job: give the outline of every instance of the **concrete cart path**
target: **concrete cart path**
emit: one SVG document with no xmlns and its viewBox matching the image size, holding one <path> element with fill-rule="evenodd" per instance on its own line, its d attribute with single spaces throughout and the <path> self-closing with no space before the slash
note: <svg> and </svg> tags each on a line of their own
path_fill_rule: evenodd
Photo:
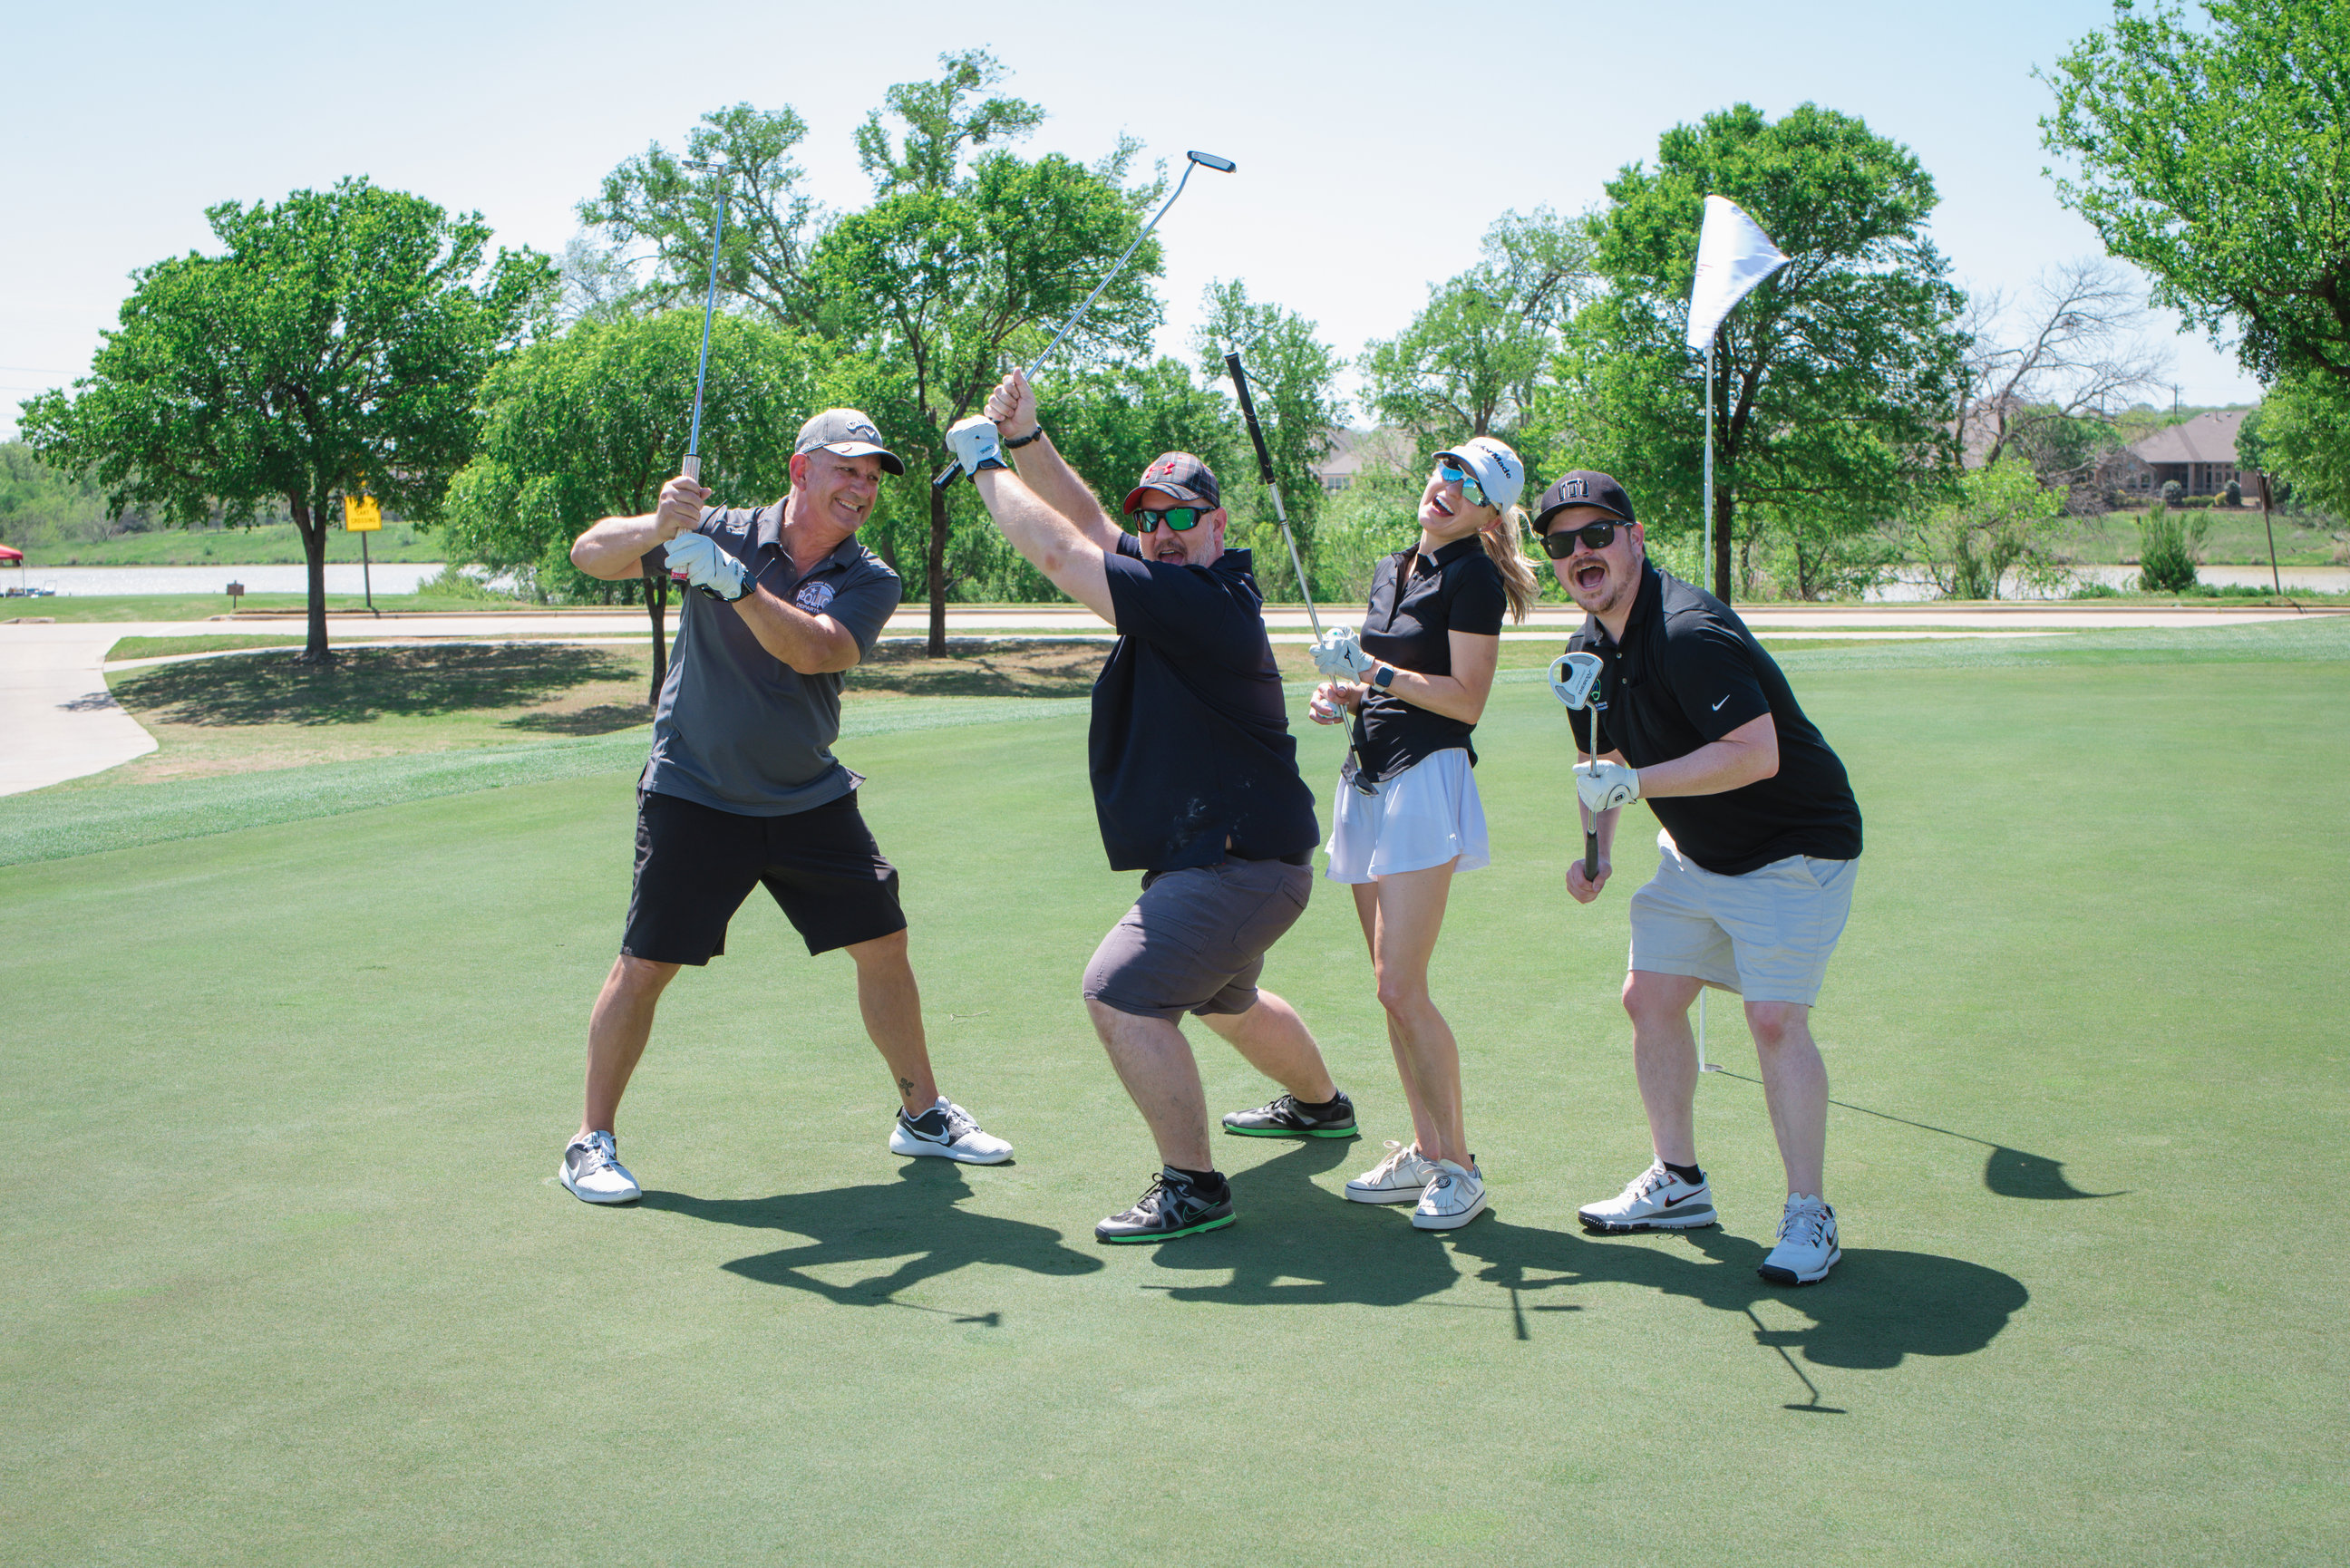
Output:
<svg viewBox="0 0 2350 1568">
<path fill-rule="evenodd" d="M 99 668 L 104 653 L 120 637 L 145 633 L 148 628 L 116 622 L 0 626 L 0 794 L 17 794 L 111 768 L 157 749 L 157 742 L 111 698 Z"/>
</svg>

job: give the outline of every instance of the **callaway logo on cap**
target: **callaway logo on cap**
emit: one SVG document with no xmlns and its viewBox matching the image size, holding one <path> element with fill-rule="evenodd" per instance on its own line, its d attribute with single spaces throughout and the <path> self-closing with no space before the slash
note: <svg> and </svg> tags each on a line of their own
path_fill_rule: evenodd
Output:
<svg viewBox="0 0 2350 1568">
<path fill-rule="evenodd" d="M 861 411 L 848 409 L 832 409 L 814 416 L 801 428 L 794 453 L 802 454 L 823 449 L 842 456 L 877 455 L 884 471 L 893 475 L 902 475 L 906 470 L 901 461 L 886 448 L 875 423 Z"/>
</svg>

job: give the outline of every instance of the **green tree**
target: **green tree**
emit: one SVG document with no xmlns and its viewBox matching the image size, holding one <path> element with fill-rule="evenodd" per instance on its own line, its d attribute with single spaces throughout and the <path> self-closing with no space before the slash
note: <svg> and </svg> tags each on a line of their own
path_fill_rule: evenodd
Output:
<svg viewBox="0 0 2350 1568">
<path fill-rule="evenodd" d="M 2238 456 L 2242 467 L 2266 472 L 2285 483 L 2297 505 L 2313 506 L 2339 517 L 2350 517 L 2350 389 L 2319 373 L 2284 377 L 2270 389 L 2261 408 L 2246 419 L 2239 433 Z"/>
<path fill-rule="evenodd" d="M 1021 128 L 1000 98 L 968 105 L 966 99 L 993 79 L 970 75 L 967 57 L 948 56 L 942 82 L 893 93 L 891 104 L 925 117 L 907 122 L 905 147 L 896 147 L 878 119 L 858 139 L 879 193 L 874 204 L 833 224 L 810 254 L 808 277 L 816 326 L 828 337 L 887 371 L 866 405 L 906 457 L 931 472 L 949 461 L 943 432 L 956 420 L 976 410 L 1008 361 L 1024 362 L 1044 347 L 1052 326 L 1075 308 L 1136 234 L 1159 182 L 1128 190 L 1121 184 L 1136 149 L 1127 141 L 1092 169 L 1055 154 L 1025 162 L 999 149 L 983 153 L 965 170 L 941 161 L 929 148 L 962 149 Z M 1157 243 L 1146 240 L 1062 349 L 1055 372 L 1144 353 L 1161 310 L 1149 281 L 1161 270 Z M 967 506 L 970 527 L 984 527 L 966 491 L 929 490 L 927 471 L 892 486 L 923 485 L 930 523 L 920 577 L 930 603 L 930 651 L 943 654 L 945 603 L 972 551 L 953 551 L 955 508 Z"/>
<path fill-rule="evenodd" d="M 688 441 L 702 312 L 684 307 L 657 315 L 580 323 L 561 337 L 541 339 L 491 373 L 481 389 L 481 451 L 450 484 L 445 531 L 452 556 L 518 576 L 544 600 L 605 602 L 641 599 L 648 608 L 655 653 L 652 700 L 665 674 L 667 578 L 657 573 L 638 581 L 603 582 L 578 572 L 568 560 L 571 542 L 598 518 L 651 513 Z M 720 504 L 754 505 L 779 498 L 789 487 L 788 465 L 797 427 L 824 400 L 826 373 L 837 363 L 831 349 L 805 335 L 739 317 L 714 320 L 703 423 L 703 475 Z"/>
<path fill-rule="evenodd" d="M 1671 533 L 1700 527 L 1705 374 L 1703 356 L 1686 348 L 1687 305 L 1705 194 L 1725 194 L 1751 213 L 1792 260 L 1743 301 L 1717 332 L 1714 591 L 1728 597 L 1738 555 L 1752 559 L 1753 530 L 1776 519 L 1823 540 L 1855 540 L 1870 551 L 1878 530 L 1954 482 L 1957 454 L 1948 427 L 1961 394 L 1963 337 L 1953 327 L 1962 302 L 1924 227 L 1937 200 L 1933 182 L 1911 153 L 1852 117 L 1808 104 L 1773 122 L 1742 104 L 1664 133 L 1654 171 L 1632 164 L 1606 187 L 1610 204 L 1598 219 L 1595 265 L 1609 286 L 1570 321 L 1554 367 L 1558 385 L 1548 423 L 1563 432 L 1550 452 L 1556 468 L 1597 467 L 1630 478 L 1645 519 Z"/>
<path fill-rule="evenodd" d="M 1555 346 L 1553 332 L 1591 292 L 1593 226 L 1588 218 L 1565 219 L 1544 208 L 1530 215 L 1507 213 L 1487 232 L 1479 265 L 1430 289 L 1429 302 L 1402 334 L 1367 345 L 1363 359 L 1368 404 L 1380 420 L 1411 432 L 1421 459 L 1473 436 L 1492 435 L 1517 444 L 1527 443 L 1528 426 Z"/>
<path fill-rule="evenodd" d="M 490 231 L 476 213 L 452 220 L 432 202 L 352 178 L 326 192 L 297 191 L 277 205 L 222 203 L 205 214 L 225 254 L 171 258 L 135 273 L 136 287 L 74 395 L 48 391 L 24 404 L 23 431 L 46 462 L 105 483 L 112 507 L 150 506 L 171 523 L 250 520 L 265 501 L 282 500 L 299 531 L 309 567 L 307 662 L 328 660 L 324 588 L 325 540 L 338 497 L 365 491 L 411 520 L 436 518 L 451 475 L 473 451 L 473 396 L 484 375 L 516 345 L 552 296 L 553 266 L 536 252 L 504 252 L 484 265 Z"/>
<path fill-rule="evenodd" d="M 116 520 L 107 506 L 103 487 L 90 480 L 49 467 L 25 441 L 0 441 L 0 540 L 21 549 L 35 548 L 61 541 L 103 538 L 114 532 Z"/>
<path fill-rule="evenodd" d="M 1215 282 L 1207 290 L 1208 315 L 1194 334 L 1201 370 L 1212 385 L 1229 376 L 1223 355 L 1235 349 L 1241 353 L 1284 502 L 1302 556 L 1311 562 L 1324 496 L 1315 470 L 1347 421 L 1347 406 L 1336 385 L 1347 362 L 1316 337 L 1316 324 L 1274 304 L 1251 301 L 1242 282 Z M 1202 450 L 1223 483 L 1234 544 L 1276 554 L 1286 567 L 1286 550 L 1235 400 L 1221 403 L 1220 432 L 1232 448 L 1222 465 Z M 1272 587 L 1283 575 L 1259 572 L 1269 592 L 1285 598 L 1291 588 Z"/>
<path fill-rule="evenodd" d="M 2178 5 L 2117 0 L 2111 30 L 2082 38 L 2044 78 L 2055 94 L 2054 112 L 2040 121 L 2047 149 L 2076 162 L 2078 178 L 2056 180 L 2058 198 L 2095 225 L 2111 253 L 2143 268 L 2155 281 L 2153 298 L 2213 334 L 2239 332 L 2239 358 L 2264 382 L 2306 371 L 2350 384 L 2350 0 L 2207 0 L 2210 31 L 2190 30 Z"/>
<path fill-rule="evenodd" d="M 2052 587 L 2064 573 L 2054 554 L 2054 533 L 2062 509 L 2061 495 L 2044 487 L 2027 464 L 2008 462 L 1968 472 L 1960 482 L 1957 497 L 1922 508 L 1909 525 L 1913 548 L 1929 579 L 1945 598 L 1999 599 L 2009 574 L 2013 573 L 2018 597 L 2026 588 Z"/>
<path fill-rule="evenodd" d="M 719 288 L 779 324 L 805 326 L 809 301 L 806 275 L 809 248 L 824 226 L 825 215 L 799 188 L 805 171 L 791 154 L 806 135 L 806 121 L 789 106 L 764 112 L 745 102 L 708 113 L 691 132 L 682 156 L 656 144 L 606 175 L 599 196 L 579 204 L 578 218 L 610 242 L 601 253 L 589 246 L 574 258 L 574 270 L 593 292 L 611 293 L 611 275 L 640 251 L 650 264 L 650 276 L 637 286 L 635 304 L 655 309 L 702 298 L 708 284 L 712 242 L 723 182 L 726 201 L 726 224 L 718 266 Z"/>
<path fill-rule="evenodd" d="M 972 104 L 968 99 L 1007 80 L 1008 73 L 986 50 L 975 49 L 941 54 L 942 75 L 935 81 L 896 84 L 884 93 L 889 113 L 902 122 L 903 136 L 894 141 L 881 109 L 871 110 L 855 135 L 859 162 L 880 196 L 907 190 L 941 191 L 951 187 L 966 149 L 1025 139 L 1045 118 L 1043 109 L 1024 99 L 998 96 Z"/>
</svg>

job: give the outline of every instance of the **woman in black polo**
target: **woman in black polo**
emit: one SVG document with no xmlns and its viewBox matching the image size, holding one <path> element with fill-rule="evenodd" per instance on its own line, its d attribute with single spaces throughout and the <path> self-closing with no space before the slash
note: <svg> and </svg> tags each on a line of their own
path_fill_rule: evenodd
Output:
<svg viewBox="0 0 2350 1568">
<path fill-rule="evenodd" d="M 1485 824 L 1473 777 L 1471 733 L 1491 691 L 1504 611 L 1522 621 L 1538 593 L 1532 566 L 1521 550 L 1523 463 L 1503 441 L 1482 436 L 1440 456 L 1420 500 L 1419 543 L 1379 564 L 1358 643 L 1369 660 L 1359 680 L 1331 680 L 1317 688 L 1309 714 L 1325 724 L 1354 717 L 1353 746 L 1336 794 L 1327 877 L 1352 886 L 1416 1137 L 1409 1145 L 1391 1141 L 1386 1159 L 1346 1186 L 1349 1199 L 1376 1203 L 1416 1202 L 1412 1223 L 1422 1230 L 1464 1226 L 1485 1208 L 1484 1190 L 1463 1133 L 1459 1047 L 1430 996 L 1428 975 L 1453 875 L 1489 865 Z"/>
</svg>

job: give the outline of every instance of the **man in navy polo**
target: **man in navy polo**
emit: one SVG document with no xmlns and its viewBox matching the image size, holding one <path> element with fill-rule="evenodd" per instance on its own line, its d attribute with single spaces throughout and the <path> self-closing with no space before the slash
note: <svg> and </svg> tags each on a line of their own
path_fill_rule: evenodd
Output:
<svg viewBox="0 0 2350 1568">
<path fill-rule="evenodd" d="M 1033 391 L 1015 371 L 991 395 L 987 415 L 956 424 L 949 441 L 1006 539 L 1060 587 L 1115 626 L 1120 635 L 1094 688 L 1088 763 L 1098 822 L 1112 869 L 1144 871 L 1139 898 L 1101 943 L 1086 972 L 1082 992 L 1097 1033 L 1155 1141 L 1163 1167 L 1138 1203 L 1097 1225 L 1103 1242 L 1149 1242 L 1215 1229 L 1234 1220 L 1230 1186 L 1213 1166 L 1207 1106 L 1196 1062 L 1178 1021 L 1193 1012 L 1313 1115 L 1321 1136 L 1351 1136 L 1355 1119 L 1309 1033 L 1290 1004 L 1257 985 L 1266 950 L 1302 915 L 1312 888 L 1311 854 L 1319 839 L 1311 791 L 1301 780 L 1248 552 L 1224 549 L 1225 516 L 1214 474 L 1192 454 L 1169 452 L 1149 465 L 1122 507 L 1140 531 L 1128 535 L 1055 451 L 1038 422 Z M 999 454 L 1007 445 L 1020 453 L 1015 474 Z"/>
<path fill-rule="evenodd" d="M 902 1099 L 888 1144 L 895 1153 L 993 1165 L 1013 1152 L 938 1090 L 929 1059 L 894 867 L 882 856 L 856 804 L 860 778 L 835 759 L 844 673 L 869 654 L 900 598 L 899 578 L 854 537 L 877 500 L 880 473 L 905 472 L 862 412 L 831 409 L 804 425 L 789 465 L 791 489 L 779 503 L 746 510 L 704 506 L 710 491 L 683 475 L 667 482 L 654 514 L 601 519 L 576 540 L 570 558 L 588 576 L 610 580 L 637 576 L 648 562 L 702 590 L 682 598 L 677 647 L 660 697 L 650 756 L 639 783 L 634 884 L 622 947 L 591 1014 L 584 1116 L 558 1171 L 565 1187 L 589 1203 L 626 1203 L 641 1196 L 636 1179 L 617 1159 L 617 1106 L 648 1042 L 658 998 L 682 965 L 702 965 L 723 951 L 728 922 L 754 886 L 764 885 L 813 954 L 845 948 L 856 964 L 860 1012 Z"/>
</svg>

